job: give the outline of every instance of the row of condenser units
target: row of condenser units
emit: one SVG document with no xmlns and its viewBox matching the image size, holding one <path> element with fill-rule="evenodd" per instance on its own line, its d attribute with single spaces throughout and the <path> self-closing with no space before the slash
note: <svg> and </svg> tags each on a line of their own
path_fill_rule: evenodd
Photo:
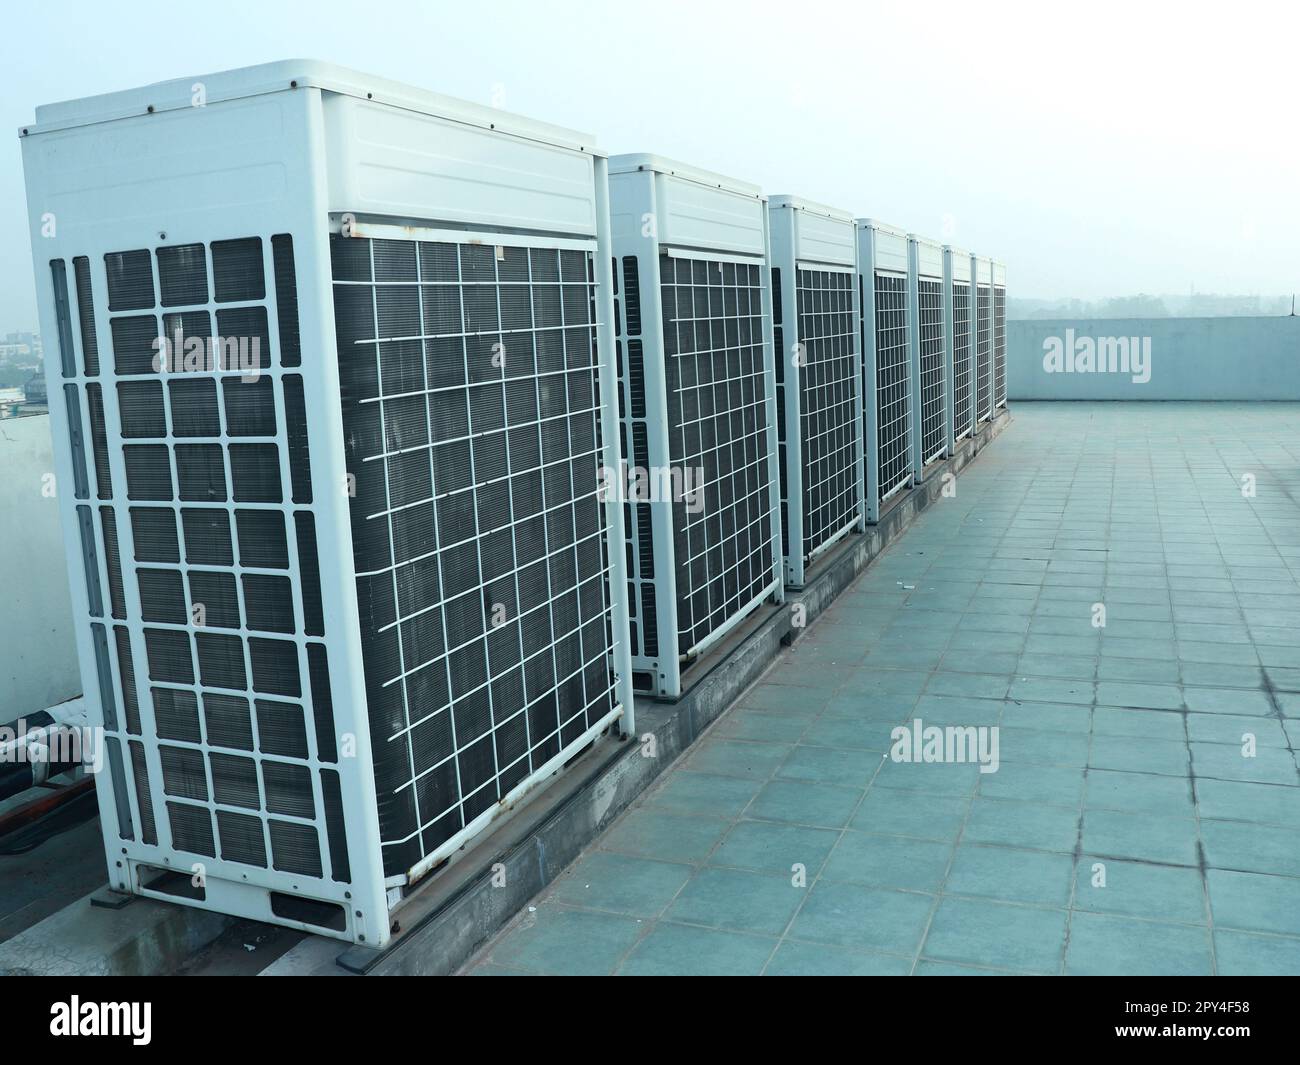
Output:
<svg viewBox="0 0 1300 1065">
<path fill-rule="evenodd" d="M 686 668 L 759 605 L 805 583 L 810 565 L 996 414 L 1005 398 L 1005 277 L 1000 265 L 878 223 L 650 156 L 604 157 L 587 136 L 333 67 L 295 61 L 39 108 L 22 140 L 63 521 L 86 700 L 105 737 L 98 789 L 111 887 L 383 946 L 404 896 L 605 732 L 633 733 L 633 689 L 674 698 Z"/>
</svg>

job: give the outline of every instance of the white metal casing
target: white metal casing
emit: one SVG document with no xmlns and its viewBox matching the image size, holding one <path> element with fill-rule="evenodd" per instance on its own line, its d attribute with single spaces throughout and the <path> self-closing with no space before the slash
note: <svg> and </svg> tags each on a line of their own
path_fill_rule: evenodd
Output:
<svg viewBox="0 0 1300 1065">
<path fill-rule="evenodd" d="M 124 784 L 132 769 L 129 759 L 97 782 L 111 887 L 378 946 L 389 939 L 389 889 L 409 884 L 549 777 L 590 737 L 581 736 L 505 794 L 500 803 L 397 877 L 384 872 L 356 581 L 337 360 L 330 232 L 365 238 L 395 226 L 408 238 L 583 249 L 594 256 L 604 466 L 617 466 L 606 160 L 583 135 L 317 62 L 292 60 L 41 107 L 21 135 L 42 332 L 54 342 L 46 365 L 51 391 L 71 398 L 50 408 L 83 680 L 91 719 L 107 726 L 110 742 L 139 747 L 153 800 L 156 843 L 145 843 L 140 791 Z M 222 313 L 212 295 L 214 242 L 260 240 L 265 312 L 269 322 L 270 376 L 276 394 L 300 377 L 310 453 L 309 504 L 288 504 L 290 434 L 280 405 L 277 437 L 285 521 L 307 513 L 314 522 L 323 636 L 304 633 L 303 562 L 291 531 L 289 563 L 298 628 L 288 639 L 296 648 L 308 756 L 286 765 L 311 771 L 314 810 L 289 824 L 315 833 L 322 864 L 321 875 L 278 869 L 273 836 L 265 868 L 224 859 L 225 839 L 213 855 L 175 848 L 164 799 L 158 717 L 151 696 L 150 630 L 182 634 L 192 648 L 204 625 L 144 622 L 128 486 L 113 311 L 106 293 L 105 257 L 137 249 L 153 263 L 149 315 L 168 314 L 157 255 L 181 246 L 208 248 L 202 313 Z M 290 237 L 301 369 L 285 373 L 287 319 L 271 238 Z M 605 506 L 613 632 L 626 631 L 621 510 L 614 500 Z M 91 456 L 91 389 L 101 396 L 109 495 L 95 499 L 95 475 L 76 468 Z M 626 641 L 616 638 L 612 659 L 621 728 L 632 730 L 632 703 Z M 338 774 L 344 845 L 326 839 L 321 772 Z M 105 515 L 113 515 L 121 570 L 121 611 L 106 604 L 118 588 L 103 545 Z M 307 658 L 313 645 L 328 653 L 327 688 L 307 687 Z M 209 764 L 205 799 L 181 797 L 208 812 L 251 814 L 215 801 Z M 157 871 L 176 870 L 182 890 L 150 888 Z M 322 698 L 332 705 L 334 737 L 320 731 Z M 128 732 L 121 712 L 138 706 L 139 732 Z M 267 831 L 272 818 L 264 802 L 251 813 Z M 345 756 L 329 762 L 321 747 L 337 741 Z M 84 292 L 72 280 L 80 259 L 87 263 Z M 207 740 L 174 748 L 210 756 Z M 91 538 L 83 552 L 81 512 L 89 514 Z M 195 701 L 212 692 L 196 669 Z M 229 480 L 231 436 L 219 434 Z M 289 917 L 273 908 L 284 900 L 301 902 Z M 330 922 L 301 917 L 323 904 Z M 129 655 L 106 650 L 120 632 Z M 68 292 L 57 286 L 54 262 L 62 264 Z M 99 373 L 87 373 L 91 349 L 98 350 Z M 168 478 L 185 472 L 173 456 Z M 194 876 L 203 897 L 183 887 Z M 337 877 L 345 855 L 350 876 Z"/>
<path fill-rule="evenodd" d="M 872 219 L 860 218 L 855 223 L 862 326 L 865 494 L 867 523 L 877 524 L 883 503 L 912 483 L 914 471 L 911 453 L 912 394 L 915 390 L 906 294 L 909 271 L 908 231 Z M 899 290 L 890 297 L 900 306 L 882 307 L 878 288 L 882 283 Z M 884 335 L 896 342 L 887 349 L 881 344 Z M 886 452 L 888 470 L 882 470 L 882 450 Z M 883 474 L 888 474 L 889 486 L 882 486 Z"/>
<path fill-rule="evenodd" d="M 771 265 L 778 400 L 781 415 L 782 503 L 786 587 L 803 587 L 808 566 L 853 530 L 865 528 L 859 305 L 854 267 L 855 244 L 852 214 L 791 196 L 774 196 L 769 200 L 768 214 L 772 251 Z M 846 371 L 848 395 L 839 394 L 841 371 Z M 847 338 L 848 350 L 838 354 L 833 346 Z M 805 319 L 811 324 L 811 336 L 802 335 Z M 842 435 L 846 427 L 850 435 L 847 445 Z M 836 324 L 848 331 L 841 338 Z"/>
<path fill-rule="evenodd" d="M 632 664 L 636 688 L 662 698 L 677 698 L 682 692 L 682 670 L 730 631 L 764 600 L 783 598 L 776 434 L 771 297 L 767 274 L 769 240 L 765 199 L 756 186 L 653 155 L 637 154 L 610 158 L 610 185 L 613 249 L 621 279 L 617 313 L 622 363 L 622 448 L 630 467 L 658 473 L 679 471 L 685 439 L 681 424 L 669 412 L 684 397 L 675 397 L 665 331 L 664 284 L 676 286 L 676 270 L 711 268 L 756 279 L 746 298 L 759 294 L 757 343 L 762 344 L 762 447 L 758 460 L 766 465 L 766 486 L 761 492 L 771 558 L 769 571 L 726 616 L 704 625 L 683 616 L 681 596 L 689 596 L 692 564 L 696 577 L 710 584 L 721 576 L 707 567 L 701 575 L 698 558 L 679 558 L 687 520 L 674 499 L 633 500 L 628 505 L 629 614 L 633 628 Z M 675 275 L 670 283 L 663 274 L 670 265 Z"/>
</svg>

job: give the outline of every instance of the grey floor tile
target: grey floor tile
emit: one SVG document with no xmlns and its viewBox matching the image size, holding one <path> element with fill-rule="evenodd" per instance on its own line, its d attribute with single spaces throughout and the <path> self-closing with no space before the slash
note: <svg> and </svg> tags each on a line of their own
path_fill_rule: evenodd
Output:
<svg viewBox="0 0 1300 1065">
<path fill-rule="evenodd" d="M 826 828 L 843 828 L 858 807 L 865 793 L 863 789 L 851 788 L 800 780 L 775 780 L 765 784 L 747 810 L 748 817 L 759 820 L 776 821 Z"/>
<path fill-rule="evenodd" d="M 771 776 L 792 750 L 793 744 L 734 740 L 719 736 L 708 736 L 703 739 L 698 748 L 689 754 L 687 764 L 692 770 L 730 776 L 765 779 Z"/>
<path fill-rule="evenodd" d="M 1196 782 L 1197 803 L 1202 819 L 1218 819 L 1294 827 L 1300 824 L 1300 787 L 1233 781 L 1202 779 Z"/>
<path fill-rule="evenodd" d="M 1087 775 L 1086 804 L 1089 809 L 1105 809 L 1136 813 L 1147 813 L 1179 818 L 1194 818 L 1192 782 L 1185 777 L 1131 772 L 1090 769 Z"/>
<path fill-rule="evenodd" d="M 1085 771 L 1083 767 L 1065 766 L 1047 766 L 1016 762 L 1004 763 L 998 767 L 997 772 L 981 775 L 978 792 L 982 797 L 1042 803 L 1077 808 L 1084 794 Z"/>
<path fill-rule="evenodd" d="M 1188 776 L 1191 770 L 1187 744 L 1181 741 L 1124 736 L 1093 735 L 1088 761 L 1090 768 L 1172 776 Z"/>
<path fill-rule="evenodd" d="M 1206 893 L 1203 878 L 1199 869 L 1118 860 L 1085 855 L 1077 862 L 1073 908 L 1082 910 L 1156 919 L 1190 924 L 1205 923 L 1208 917 Z"/>
<path fill-rule="evenodd" d="M 1300 938 L 1256 934 L 1216 928 L 1215 939 L 1218 974 L 1230 976 L 1300 976 Z"/>
<path fill-rule="evenodd" d="M 971 797 L 921 793 L 904 790 L 872 787 L 850 823 L 853 830 L 936 840 L 955 840 L 965 820 L 971 804 Z"/>
<path fill-rule="evenodd" d="M 1148 813 L 1135 813 L 1089 807 L 1083 816 L 1082 847 L 1085 852 L 1107 858 L 1116 858 L 1175 865 L 1196 866 L 1198 859 L 1197 843 L 1198 839 L 1197 823 L 1193 820 Z"/>
<path fill-rule="evenodd" d="M 1261 716 L 1273 714 L 1272 702 L 1266 693 L 1259 691 L 1250 691 L 1233 688 L 1204 688 L 1190 687 L 1185 689 L 1186 706 L 1188 710 L 1200 713 L 1213 714 Z"/>
<path fill-rule="evenodd" d="M 1260 746 L 1251 757 L 1246 755 L 1242 746 L 1192 742 L 1190 746 L 1194 773 L 1199 778 L 1208 778 L 1281 784 L 1291 786 L 1300 785 L 1300 779 L 1293 752 Z"/>
<path fill-rule="evenodd" d="M 588 854 L 556 882 L 552 896 L 554 900 L 564 904 L 651 918 L 661 913 L 691 876 L 692 866 L 597 851 Z"/>
<path fill-rule="evenodd" d="M 1211 869 L 1206 872 L 1215 928 L 1277 933 L 1285 935 L 1300 936 L 1300 879 L 1245 872 Z"/>
<path fill-rule="evenodd" d="M 983 845 L 965 844 L 957 848 L 944 888 L 945 894 L 975 896 L 1061 908 L 1066 907 L 1070 898 L 1073 860 L 1067 855 Z"/>
<path fill-rule="evenodd" d="M 1063 910 L 1034 908 L 986 900 L 944 897 L 935 913 L 922 952 L 923 958 L 1004 968 L 1022 972 L 1052 974 L 1059 971 L 1065 941 L 1067 912 Z"/>
<path fill-rule="evenodd" d="M 798 780 L 854 788 L 866 788 L 877 775 L 883 764 L 884 755 L 880 752 L 866 749 L 850 750 L 802 745 L 793 749 L 777 771 L 777 779 Z"/>
<path fill-rule="evenodd" d="M 786 939 L 781 945 L 765 971 L 765 975 L 774 976 L 905 976 L 911 971 L 912 959 L 908 957 L 841 948 L 822 943 L 808 943 Z"/>
<path fill-rule="evenodd" d="M 496 964 L 546 975 L 608 975 L 641 935 L 644 926 L 636 918 L 542 905 L 492 945 L 489 960 Z"/>
<path fill-rule="evenodd" d="M 1087 912 L 1075 912 L 1071 920 L 1069 947 L 1066 955 L 1065 972 L 1072 975 L 1141 975 L 1184 976 L 1213 975 L 1213 965 L 1209 928 L 1204 926 L 1183 926 Z"/>
<path fill-rule="evenodd" d="M 823 880 L 919 891 L 938 892 L 952 856 L 952 847 L 950 843 L 894 836 L 873 835 L 855 831 L 847 833 L 839 840 L 821 872 Z"/>
<path fill-rule="evenodd" d="M 1294 828 L 1229 821 L 1206 820 L 1201 823 L 1201 836 L 1207 863 L 1210 867 L 1300 877 L 1300 831 Z"/>
<path fill-rule="evenodd" d="M 806 888 L 794 886 L 791 877 L 769 876 L 736 869 L 706 868 L 698 872 L 680 892 L 664 914 L 665 919 L 690 924 L 779 936 L 783 933 L 806 894 Z"/>
<path fill-rule="evenodd" d="M 789 878 L 796 872 L 796 865 L 805 870 L 809 879 L 819 870 L 836 842 L 838 834 L 833 830 L 789 824 L 746 820 L 736 824 L 709 857 L 710 865 L 736 867 Z"/>
<path fill-rule="evenodd" d="M 775 939 L 661 921 L 654 926 L 638 944 L 618 970 L 621 975 L 706 975 L 743 976 L 760 974 L 778 943 Z"/>
<path fill-rule="evenodd" d="M 795 919 L 790 934 L 793 938 L 854 948 L 875 950 L 906 955 L 914 953 L 920 941 L 935 901 L 930 895 L 864 887 L 860 885 L 822 881 L 814 885 L 804 906 Z"/>
<path fill-rule="evenodd" d="M 1051 851 L 1068 854 L 1073 852 L 1078 836 L 1079 815 L 1077 810 L 1065 807 L 1025 802 L 999 800 L 981 797 L 976 799 L 972 807 L 963 836 L 964 841 L 1001 845 L 1029 849 Z"/>
<path fill-rule="evenodd" d="M 644 807 L 631 810 L 606 832 L 600 842 L 601 846 L 612 851 L 677 862 L 699 862 L 704 860 L 730 826 L 730 822 L 719 818 L 681 815 Z"/>
<path fill-rule="evenodd" d="M 762 781 L 750 779 L 695 772 L 684 768 L 667 773 L 666 777 L 645 799 L 648 804 L 666 811 L 729 818 L 738 817 L 762 787 Z"/>
</svg>

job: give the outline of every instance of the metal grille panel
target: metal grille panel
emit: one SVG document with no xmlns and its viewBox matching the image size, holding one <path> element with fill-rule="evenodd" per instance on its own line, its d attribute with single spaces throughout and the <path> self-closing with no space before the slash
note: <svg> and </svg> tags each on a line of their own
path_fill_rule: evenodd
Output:
<svg viewBox="0 0 1300 1065">
<path fill-rule="evenodd" d="M 953 425 L 954 439 L 959 439 L 970 431 L 972 404 L 970 308 L 970 284 L 954 282 L 952 286 L 953 300 L 953 365 L 954 399 Z"/>
<path fill-rule="evenodd" d="M 921 278 L 918 282 L 918 309 L 921 382 L 921 440 L 923 461 L 928 463 L 942 454 L 946 445 L 944 416 L 945 374 L 945 347 L 942 285 L 940 281 Z"/>
<path fill-rule="evenodd" d="M 993 294 L 993 356 L 994 378 L 994 407 L 1006 406 L 1007 398 L 1006 355 L 1006 289 L 1002 286 L 995 286 Z"/>
<path fill-rule="evenodd" d="M 774 265 L 770 270 L 772 290 L 773 328 L 775 359 L 776 432 L 779 459 L 778 464 L 778 476 L 781 542 L 781 550 L 787 558 L 790 554 L 789 485 L 786 396 L 787 380 L 787 362 L 791 356 L 785 340 L 783 270 Z"/>
<path fill-rule="evenodd" d="M 991 324 L 991 305 L 990 290 L 988 286 L 980 285 L 977 289 L 977 409 L 981 420 L 990 417 L 992 410 L 992 391 L 990 374 L 992 361 Z"/>
<path fill-rule="evenodd" d="M 911 416 L 911 381 L 908 338 L 907 278 L 903 276 L 876 272 L 875 277 L 876 384 L 877 392 L 879 494 L 882 500 L 911 480 L 909 437 Z"/>
<path fill-rule="evenodd" d="M 855 347 L 852 276 L 849 271 L 797 270 L 796 294 L 801 349 L 800 394 L 801 435 L 803 451 L 803 553 L 805 558 L 857 520 L 857 441 Z"/>
<path fill-rule="evenodd" d="M 593 258 L 585 251 L 334 237 L 331 245 L 348 470 L 356 480 L 351 510 L 364 665 L 386 874 L 405 873 L 609 716 L 614 704 L 604 508 L 599 498 L 601 456 Z"/>
<path fill-rule="evenodd" d="M 269 531 L 294 517 L 294 502 L 280 490 L 289 479 L 289 435 L 306 435 L 305 412 L 288 409 L 285 395 L 302 382 L 278 361 L 283 331 L 297 328 L 292 238 L 279 235 L 108 253 L 99 278 L 89 257 L 75 258 L 77 316 L 84 360 L 81 373 L 100 379 L 85 386 L 86 418 L 72 417 L 73 428 L 89 423 L 99 508 L 79 508 L 93 616 L 104 616 L 98 563 L 106 568 L 109 612 L 125 623 L 114 627 L 112 660 L 102 625 L 92 624 L 101 679 L 100 691 L 122 836 L 135 838 L 130 802 L 134 797 L 143 844 L 164 844 L 198 858 L 346 882 L 346 864 L 321 851 L 328 813 L 320 803 L 320 763 L 337 761 L 328 704 L 324 645 L 308 643 L 303 604 L 320 595 L 314 532 L 297 540 L 295 555 L 269 547 Z M 329 743 L 280 748 L 252 722 L 264 707 L 278 706 L 305 730 L 308 719 Z M 274 340 L 267 324 L 271 240 L 281 249 L 272 293 L 281 308 Z M 70 335 L 60 326 L 65 376 L 75 375 Z M 101 315 L 113 343 L 102 359 L 94 327 Z M 124 484 L 112 483 L 110 451 L 121 452 Z M 313 684 L 307 681 L 309 658 L 320 662 Z M 300 476 L 310 478 L 304 457 Z"/>
<path fill-rule="evenodd" d="M 772 580 L 773 550 L 761 269 L 760 265 L 678 258 L 663 254 L 660 258 L 670 461 L 675 468 L 700 470 L 704 506 L 691 514 L 685 501 L 673 502 L 679 653 L 687 653 L 763 593 Z"/>
<path fill-rule="evenodd" d="M 644 342 L 642 336 L 641 296 L 638 259 L 633 254 L 613 263 L 614 286 L 620 416 L 620 454 L 623 462 L 645 470 L 649 467 L 648 417 L 645 384 Z M 658 614 L 655 583 L 654 546 L 650 501 L 637 501 L 624 505 L 630 649 L 634 656 L 653 658 L 659 654 Z"/>
</svg>

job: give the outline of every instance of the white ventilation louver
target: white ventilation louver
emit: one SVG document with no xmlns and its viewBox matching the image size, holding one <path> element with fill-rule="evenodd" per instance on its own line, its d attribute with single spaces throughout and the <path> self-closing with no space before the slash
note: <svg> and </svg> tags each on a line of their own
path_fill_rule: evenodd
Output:
<svg viewBox="0 0 1300 1065">
<path fill-rule="evenodd" d="M 949 324 L 949 346 L 948 353 L 951 420 L 949 430 L 953 445 L 973 433 L 976 423 L 975 400 L 975 335 L 974 324 L 976 320 L 975 292 L 972 283 L 972 257 L 966 250 L 944 247 L 945 281 L 944 297 L 946 318 Z"/>
<path fill-rule="evenodd" d="M 912 452 L 915 483 L 920 483 L 926 466 L 944 456 L 948 448 L 947 427 L 949 420 L 947 401 L 947 326 L 944 312 L 943 289 L 944 252 L 941 244 L 914 235 L 909 238 L 909 324 L 913 388 L 912 407 Z"/>
<path fill-rule="evenodd" d="M 781 461 L 781 504 L 786 586 L 803 587 L 806 567 L 853 529 L 864 525 L 860 335 L 854 262 L 854 231 L 852 215 L 783 195 L 769 200 L 779 442 Z"/>
<path fill-rule="evenodd" d="M 606 162 L 584 136 L 323 64 L 294 60 L 42 108 L 22 139 L 42 326 L 51 343 L 52 426 L 87 704 L 105 729 L 107 770 L 97 780 L 111 887 L 379 946 L 389 938 L 390 903 L 609 726 L 632 727 L 626 624 L 621 510 L 602 493 L 601 471 L 618 465 Z M 180 341 L 177 361 L 155 365 L 157 337 Z"/>
<path fill-rule="evenodd" d="M 634 155 L 611 158 L 610 184 L 614 252 L 620 287 L 617 296 L 623 456 L 631 472 L 626 518 L 632 663 L 635 688 L 669 698 L 681 694 L 683 669 L 766 599 L 782 595 L 776 427 L 766 204 L 758 188 L 652 156 Z"/>
<path fill-rule="evenodd" d="M 864 433 L 865 497 L 868 523 L 878 521 L 882 504 L 911 485 L 915 476 L 912 453 L 912 406 L 914 389 L 908 295 L 909 257 L 907 231 L 868 219 L 859 219 L 855 224 L 857 235 L 857 268 L 861 310 L 864 386 Z"/>
<path fill-rule="evenodd" d="M 1007 406 L 1006 325 L 1006 269 L 1004 264 L 994 260 L 991 264 L 991 274 L 993 298 L 992 324 L 993 378 L 993 404 L 995 408 Z"/>
<path fill-rule="evenodd" d="M 971 267 L 975 292 L 975 388 L 977 423 L 991 419 L 994 405 L 993 371 L 994 367 L 993 346 L 993 300 L 991 260 L 973 255 Z"/>
</svg>

